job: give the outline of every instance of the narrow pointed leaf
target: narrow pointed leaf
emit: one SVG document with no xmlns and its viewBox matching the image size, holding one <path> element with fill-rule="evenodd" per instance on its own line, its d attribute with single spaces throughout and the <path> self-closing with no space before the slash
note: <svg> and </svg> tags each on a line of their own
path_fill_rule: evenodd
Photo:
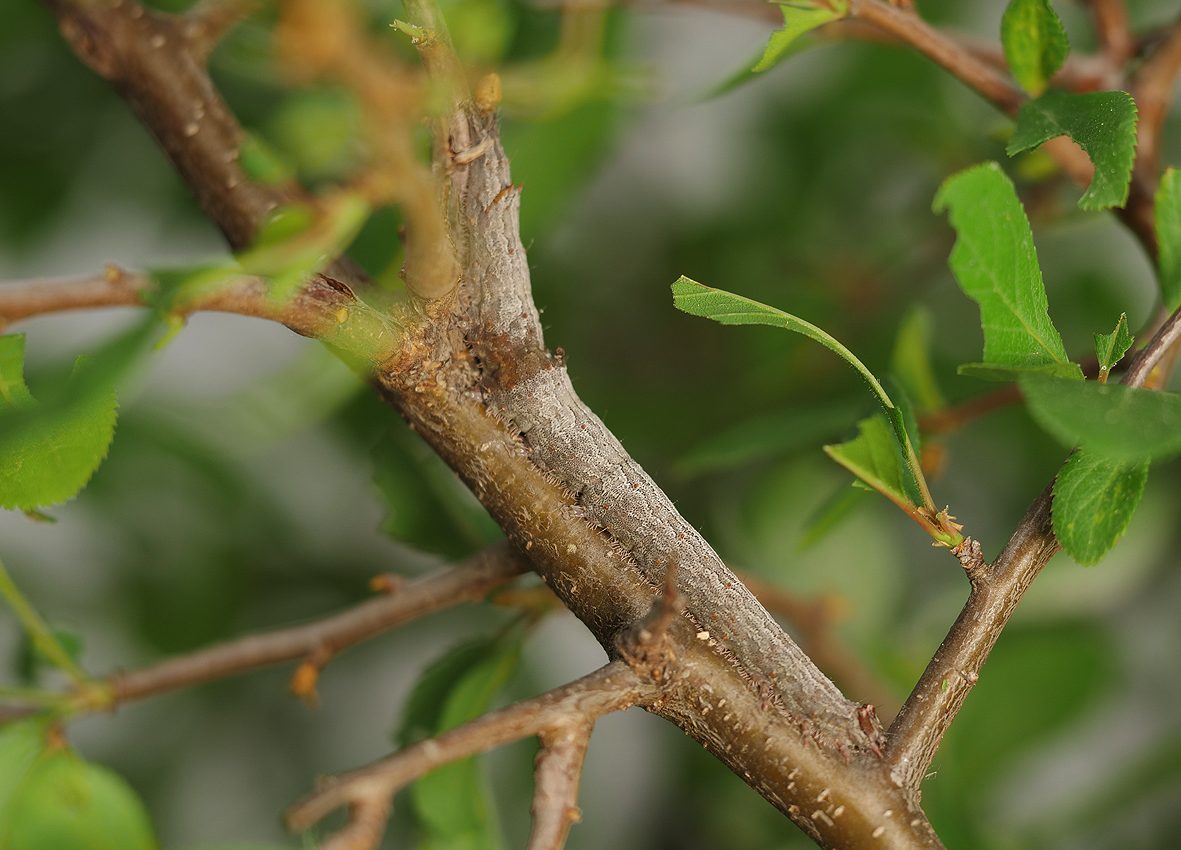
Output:
<svg viewBox="0 0 1181 850">
<path fill-rule="evenodd" d="M 1121 206 L 1127 201 L 1136 146 L 1137 108 L 1134 99 L 1126 92 L 1116 91 L 1075 94 L 1052 90 L 1021 107 L 1013 137 L 1006 149 L 1010 156 L 1039 147 L 1043 143 L 1059 136 L 1068 136 L 1088 154 L 1094 166 L 1094 175 L 1090 185 L 1079 201 L 1079 206 L 1089 211 Z"/>
<path fill-rule="evenodd" d="M 917 307 L 908 311 L 901 324 L 896 339 L 891 359 L 891 369 L 898 382 L 902 385 L 913 401 L 917 410 L 924 413 L 946 407 L 946 401 L 935 377 L 930 355 L 932 328 L 931 312 L 924 308 Z"/>
<path fill-rule="evenodd" d="M 682 276 L 672 286 L 675 306 L 684 312 L 713 320 L 726 325 L 767 325 L 799 333 L 827 347 L 851 365 L 865 381 L 881 406 L 892 431 L 899 451 L 906 460 L 901 476 L 900 486 L 910 504 L 934 508 L 901 412 L 876 377 L 850 350 L 829 334 L 811 323 L 771 306 L 722 290 L 713 288 Z"/>
<path fill-rule="evenodd" d="M 779 8 L 784 17 L 784 26 L 772 34 L 762 56 L 752 69 L 753 72 L 760 73 L 770 69 L 789 56 L 789 50 L 799 37 L 818 27 L 844 17 L 847 12 L 847 2 L 833 2 L 831 8 L 815 3 L 780 4 Z"/>
<path fill-rule="evenodd" d="M 1128 328 L 1126 313 L 1120 315 L 1114 330 L 1108 334 L 1095 334 L 1095 345 L 1099 368 L 1099 376 L 1101 381 L 1105 381 L 1112 368 L 1121 360 L 1133 343 L 1133 338 Z"/>
<path fill-rule="evenodd" d="M 1155 227 L 1159 248 L 1158 268 L 1162 297 L 1165 307 L 1171 311 L 1181 307 L 1181 172 L 1173 168 L 1168 168 L 1162 177 L 1155 201 Z"/>
<path fill-rule="evenodd" d="M 1095 382 L 1078 382 L 1038 376 L 1026 376 L 1021 379 L 1020 384 L 1028 409 L 1037 422 L 1066 446 L 1080 446 L 1095 456 L 1127 463 L 1164 458 L 1181 453 L 1181 395 Z"/>
<path fill-rule="evenodd" d="M 1070 50 L 1070 45 L 1061 21 L 1048 0 L 1011 0 L 1002 18 L 1001 37 L 1005 58 L 1014 77 L 1023 88 L 1034 96 L 1040 95 L 1045 89 L 1050 79 L 1063 64 Z"/>
<path fill-rule="evenodd" d="M 1067 553 L 1082 565 L 1096 564 L 1115 544 L 1125 532 L 1142 497 L 1148 474 L 1149 461 L 1122 463 L 1094 456 L 1083 449 L 1071 455 L 1056 478 L 1053 491 L 1052 522 L 1055 535 Z"/>
<path fill-rule="evenodd" d="M 979 305 L 984 336 L 984 365 L 995 374 L 1033 370 L 1067 373 L 1083 377 L 1080 369 L 1069 361 L 1061 337 L 1049 317 L 1047 300 L 1029 223 L 1011 182 L 996 163 L 989 162 L 964 170 L 945 181 L 936 196 L 933 207 L 936 212 L 947 211 L 958 236 L 948 262 L 963 291 Z"/>
</svg>

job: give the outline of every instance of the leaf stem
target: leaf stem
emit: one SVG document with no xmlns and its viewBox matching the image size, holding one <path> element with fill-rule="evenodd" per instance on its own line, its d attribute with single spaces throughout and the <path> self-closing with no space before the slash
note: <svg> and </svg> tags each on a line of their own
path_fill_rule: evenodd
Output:
<svg viewBox="0 0 1181 850">
<path fill-rule="evenodd" d="M 0 594 L 19 620 L 23 629 L 35 647 L 52 663 L 64 672 L 78 686 L 85 686 L 91 680 L 65 649 L 49 626 L 19 589 L 0 560 Z"/>
</svg>

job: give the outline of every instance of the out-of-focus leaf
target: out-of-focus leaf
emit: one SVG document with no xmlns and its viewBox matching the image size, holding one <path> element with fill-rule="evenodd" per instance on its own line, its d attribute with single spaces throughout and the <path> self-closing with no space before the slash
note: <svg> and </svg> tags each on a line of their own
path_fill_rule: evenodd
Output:
<svg viewBox="0 0 1181 850">
<path fill-rule="evenodd" d="M 1088 154 L 1094 166 L 1094 175 L 1090 185 L 1079 201 L 1079 207 L 1088 210 L 1100 210 L 1123 205 L 1127 200 L 1136 145 L 1137 110 L 1135 102 L 1129 93 L 1118 91 L 1075 94 L 1052 90 L 1021 107 L 1013 137 L 1006 148 L 1009 156 L 1039 147 L 1042 143 L 1059 136 L 1069 136 Z"/>
<path fill-rule="evenodd" d="M 156 850 L 158 846 L 144 806 L 135 793 L 122 778 L 103 767 L 84 761 L 71 752 L 60 750 L 44 751 L 12 797 L 9 822 L 0 828 L 0 845 L 9 850 Z"/>
<path fill-rule="evenodd" d="M 935 377 L 930 358 L 932 323 L 930 311 L 923 307 L 917 306 L 907 312 L 897 334 L 891 360 L 891 369 L 894 376 L 909 395 L 918 411 L 924 413 L 945 408 L 946 402 Z"/>
<path fill-rule="evenodd" d="M 0 508 L 34 509 L 70 500 L 85 486 L 106 455 L 114 434 L 116 415 L 115 385 L 131 370 L 148 349 L 159 324 L 152 319 L 115 338 L 91 356 L 80 361 L 72 375 L 55 380 L 40 402 L 34 401 L 23 380 L 24 337 L 19 335 L 0 336 Z"/>
<path fill-rule="evenodd" d="M 423 445 L 420 439 L 399 425 L 385 429 L 373 449 L 374 481 L 386 507 L 386 516 L 381 528 L 391 537 L 419 548 L 456 557 L 465 555 L 498 539 L 501 533 L 486 511 L 437 456 Z"/>
<path fill-rule="evenodd" d="M 1052 523 L 1055 534 L 1065 551 L 1080 564 L 1089 565 L 1097 563 L 1115 544 L 1126 530 L 1140 502 L 1148 476 L 1148 461 L 1124 464 L 1093 456 L 1080 449 L 1070 456 L 1054 482 L 1052 510 Z"/>
<path fill-rule="evenodd" d="M 905 495 L 904 504 L 933 507 L 920 466 L 901 412 L 874 375 L 850 350 L 829 334 L 812 324 L 793 315 L 753 300 L 722 290 L 710 287 L 683 276 L 672 284 L 674 305 L 683 312 L 711 319 L 725 325 L 768 325 L 801 334 L 823 345 L 841 357 L 861 375 L 883 409 L 883 421 L 888 424 L 900 456 L 900 465 L 897 471 L 897 491 Z"/>
<path fill-rule="evenodd" d="M 425 670 L 408 700 L 398 737 L 402 745 L 449 730 L 485 713 L 519 662 L 522 633 L 521 629 L 513 629 L 498 639 L 481 639 L 458 644 Z M 467 759 L 441 767 L 416 782 L 411 791 L 415 810 L 426 832 L 425 845 L 433 850 L 494 850 L 504 845 L 488 788 L 475 759 Z"/>
<path fill-rule="evenodd" d="M 1158 265 L 1162 299 L 1167 310 L 1176 310 L 1181 304 L 1181 172 L 1173 168 L 1167 168 L 1163 176 L 1155 200 L 1155 228 L 1159 249 Z"/>
<path fill-rule="evenodd" d="M 746 421 L 705 441 L 685 455 L 676 467 L 682 475 L 693 476 L 732 468 L 755 461 L 814 446 L 825 439 L 841 435 L 847 428 L 849 423 L 864 411 L 864 404 L 850 400 L 825 404 L 801 405 L 784 412 Z"/>
<path fill-rule="evenodd" d="M 835 0 L 827 5 L 806 1 L 798 3 L 782 3 L 778 5 L 784 17 L 784 26 L 771 35 L 762 56 L 752 69 L 753 72 L 761 73 L 779 64 L 788 54 L 789 49 L 799 37 L 816 28 L 844 17 L 848 10 L 848 3 L 843 0 Z"/>
<path fill-rule="evenodd" d="M 251 247 L 236 257 L 243 271 L 269 278 L 269 292 L 274 299 L 281 301 L 291 296 L 309 279 L 342 253 L 364 225 L 370 210 L 368 202 L 357 193 L 341 192 L 322 200 L 314 210 L 302 204 L 291 205 L 276 210 Z"/>
<path fill-rule="evenodd" d="M 280 168 L 270 169 L 273 183 L 291 179 L 290 171 L 285 176 L 281 168 L 290 162 L 303 177 L 312 180 L 346 176 L 356 165 L 360 149 L 358 141 L 362 136 L 360 115 L 355 100 L 340 90 L 315 90 L 300 93 L 281 102 L 267 124 L 268 135 L 281 151 Z"/>
<path fill-rule="evenodd" d="M 1101 381 L 1105 381 L 1111 370 L 1124 356 L 1134 341 L 1128 327 L 1126 314 L 1121 314 L 1113 331 L 1108 334 L 1094 334 L 1095 345 L 1099 368 L 1099 377 Z"/>
<path fill-rule="evenodd" d="M 988 162 L 965 170 L 947 179 L 935 197 L 933 208 L 937 212 L 947 211 L 957 238 L 948 263 L 965 293 L 979 304 L 984 335 L 984 364 L 973 366 L 987 374 L 1009 375 L 1030 370 L 1082 376 L 1081 370 L 1068 359 L 1060 336 L 1049 316 L 1046 295 L 1029 224 L 1012 183 L 996 163 Z"/>
<path fill-rule="evenodd" d="M 797 551 L 804 552 L 823 539 L 834 530 L 862 504 L 870 490 L 861 484 L 861 480 L 855 480 L 851 486 L 841 488 L 821 506 L 805 523 Z"/>
<path fill-rule="evenodd" d="M 441 5 L 452 41 L 460 57 L 469 65 L 477 65 L 495 63 L 502 59 L 513 33 L 513 21 L 508 3 L 503 0 L 445 0 Z"/>
<path fill-rule="evenodd" d="M 1050 79 L 1062 65 L 1070 51 L 1070 44 L 1061 21 L 1047 0 L 1011 0 L 1002 18 L 1001 38 L 1006 61 L 1016 80 L 1032 95 L 1037 96 L 1044 91 Z"/>
<path fill-rule="evenodd" d="M 294 180 L 294 169 L 279 154 L 264 141 L 255 135 L 247 134 L 239 148 L 239 162 L 247 176 L 257 182 L 269 185 L 280 185 Z"/>
<path fill-rule="evenodd" d="M 1020 386 L 1031 414 L 1041 426 L 1067 446 L 1082 446 L 1098 457 L 1129 462 L 1158 459 L 1181 453 L 1181 395 L 1095 382 L 1079 382 L 1036 376 L 1026 376 L 1021 379 Z"/>
<path fill-rule="evenodd" d="M 13 802 L 24 783 L 27 776 L 37 763 L 46 747 L 47 721 L 35 717 L 6 724 L 0 726 L 0 847 L 8 848 L 4 841 L 7 825 L 13 821 Z"/>
<path fill-rule="evenodd" d="M 16 661 L 16 671 L 19 678 L 26 682 L 34 681 L 40 669 L 44 667 L 56 669 L 58 665 L 54 658 L 46 652 L 25 634 L 19 646 L 19 654 Z M 83 637 L 75 632 L 62 628 L 53 628 L 52 633 L 58 647 L 65 652 L 66 656 L 76 663 L 80 661 L 84 646 Z"/>
</svg>

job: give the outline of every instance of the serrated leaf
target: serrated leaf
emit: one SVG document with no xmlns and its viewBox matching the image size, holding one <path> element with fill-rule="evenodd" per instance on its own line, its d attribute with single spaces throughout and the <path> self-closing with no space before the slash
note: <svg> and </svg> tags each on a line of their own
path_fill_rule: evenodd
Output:
<svg viewBox="0 0 1181 850">
<path fill-rule="evenodd" d="M 522 630 L 514 629 L 498 639 L 469 641 L 454 647 L 424 671 L 407 703 L 398 738 L 403 745 L 456 727 L 485 713 L 519 662 Z M 476 760 L 472 758 L 446 765 L 417 780 L 411 791 L 415 811 L 426 833 L 426 846 L 438 850 L 494 849 L 504 845 L 487 785 Z"/>
<path fill-rule="evenodd" d="M 1121 313 L 1114 330 L 1109 334 L 1094 334 L 1095 345 L 1099 368 L 1099 382 L 1105 382 L 1112 368 L 1121 360 L 1133 343 L 1133 339 L 1128 327 L 1126 313 Z"/>
<path fill-rule="evenodd" d="M 1164 305 L 1170 312 L 1181 306 L 1181 172 L 1173 168 L 1168 168 L 1163 175 L 1155 199 L 1155 230 L 1159 247 L 1158 261 L 1159 279 Z"/>
<path fill-rule="evenodd" d="M 882 409 L 904 463 L 898 482 L 907 504 L 933 509 L 933 504 L 901 412 L 876 377 L 851 351 L 829 334 L 811 323 L 776 308 L 726 291 L 707 286 L 682 275 L 672 286 L 674 306 L 689 314 L 711 319 L 725 325 L 769 325 L 804 335 L 826 347 L 844 359 L 866 382 Z"/>
<path fill-rule="evenodd" d="M 948 211 L 950 221 L 958 236 L 948 262 L 963 291 L 979 305 L 984 336 L 984 367 L 991 370 L 1059 370 L 1082 376 L 1081 370 L 1068 359 L 1060 335 L 1049 317 L 1047 298 L 1028 220 L 1011 182 L 995 162 L 988 162 L 963 171 L 945 180 L 933 203 L 934 212 Z"/>
<path fill-rule="evenodd" d="M 1040 97 L 1023 105 L 1019 113 L 1014 134 L 1006 149 L 1010 156 L 1033 149 L 1058 136 L 1068 136 L 1088 154 L 1094 167 L 1094 175 L 1090 185 L 1077 203 L 1085 210 L 1098 210 L 1123 206 L 1128 196 L 1136 145 L 1137 109 L 1134 99 L 1127 92 L 1117 91 L 1076 94 L 1050 90 Z"/>
<path fill-rule="evenodd" d="M 1080 564 L 1089 565 L 1097 563 L 1115 544 L 1126 530 L 1141 500 L 1148 475 L 1149 460 L 1124 464 L 1094 456 L 1084 450 L 1078 450 L 1070 456 L 1055 480 L 1053 489 L 1052 522 L 1055 535 L 1066 552 Z"/>
<path fill-rule="evenodd" d="M 930 357 L 932 326 L 932 318 L 929 310 L 919 305 L 907 312 L 901 323 L 896 337 L 891 359 L 891 371 L 913 401 L 917 410 L 924 413 L 946 407 L 946 401 L 938 385 Z"/>
<path fill-rule="evenodd" d="M 153 319 L 114 339 L 89 358 L 81 359 L 71 375 L 54 380 L 41 403 L 34 400 L 23 380 L 24 337 L 19 335 L 0 336 L 0 508 L 32 510 L 70 500 L 83 488 L 105 457 L 114 434 L 116 415 L 115 387 L 150 347 L 158 325 Z"/>
<path fill-rule="evenodd" d="M 142 802 L 122 778 L 103 767 L 86 762 L 67 750 L 45 751 L 22 782 L 11 802 L 11 817 L 0 837 L 0 846 L 10 850 L 158 850 L 150 821 Z"/>
<path fill-rule="evenodd" d="M 1021 379 L 1020 384 L 1028 409 L 1037 422 L 1066 446 L 1080 446 L 1097 457 L 1130 463 L 1145 460 L 1155 460 L 1181 453 L 1181 395 L 1095 382 L 1077 382 L 1045 377 L 1029 376 Z"/>
<path fill-rule="evenodd" d="M 847 2 L 832 2 L 831 8 L 817 3 L 782 3 L 778 6 L 784 17 L 784 26 L 771 35 L 762 56 L 751 70 L 756 73 L 761 73 L 775 66 L 789 55 L 789 50 L 798 38 L 816 28 L 844 17 L 848 7 Z"/>
<path fill-rule="evenodd" d="M 1047 0 L 1011 0 L 1002 18 L 1001 37 L 1005 58 L 1014 77 L 1022 87 L 1035 96 L 1040 95 L 1052 77 L 1063 64 L 1070 50 L 1070 44 L 1061 21 Z"/>
</svg>

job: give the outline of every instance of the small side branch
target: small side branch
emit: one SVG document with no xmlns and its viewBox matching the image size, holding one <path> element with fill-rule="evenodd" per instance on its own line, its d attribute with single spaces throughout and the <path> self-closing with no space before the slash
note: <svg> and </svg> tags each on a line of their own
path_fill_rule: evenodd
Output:
<svg viewBox="0 0 1181 850">
<path fill-rule="evenodd" d="M 1099 43 L 1104 54 L 1114 67 L 1120 67 L 1135 53 L 1135 44 L 1130 29 L 1127 11 L 1124 0 L 1092 0 L 1092 14 Z"/>
<path fill-rule="evenodd" d="M 1175 349 L 1181 345 L 1181 309 L 1171 315 L 1157 331 L 1133 361 L 1122 381 L 1126 386 L 1139 387 L 1152 383 L 1164 384 L 1163 378 L 1158 382 L 1152 381 L 1154 369 L 1158 366 L 1172 365 L 1175 358 Z"/>
<path fill-rule="evenodd" d="M 535 790 L 531 809 L 533 822 L 527 850 L 562 850 L 570 828 L 582 818 L 576 803 L 583 765 L 593 725 L 583 719 L 573 723 L 546 731 L 540 735 L 541 747 L 535 762 Z"/>
<path fill-rule="evenodd" d="M 1181 72 L 1181 21 L 1177 21 L 1154 49 L 1135 76 L 1132 88 L 1139 112 L 1136 173 L 1139 180 L 1151 180 L 1154 191 L 1160 162 L 1160 142 L 1164 121 L 1169 109 L 1178 76 Z"/>
<path fill-rule="evenodd" d="M 574 682 L 534 698 L 485 715 L 438 736 L 420 742 L 359 770 L 324 781 L 320 789 L 290 809 L 285 820 L 290 830 L 305 831 L 339 808 L 349 809 L 349 821 L 341 830 L 320 845 L 323 850 L 371 850 L 380 842 L 386 816 L 396 793 L 408 784 L 440 766 L 531 736 L 541 736 L 544 742 L 559 742 L 564 730 L 588 729 L 598 717 L 655 699 L 658 690 L 621 661 L 613 662 Z M 569 801 L 569 782 L 565 791 L 551 774 L 559 766 L 574 767 L 570 744 L 561 745 L 559 761 L 550 763 L 545 755 L 539 762 L 547 788 Z M 556 848 L 561 844 L 531 844 L 531 848 Z"/>
<path fill-rule="evenodd" d="M 916 794 L 944 736 L 979 677 L 981 668 L 1028 587 L 1059 548 L 1051 523 L 1051 487 L 1047 487 L 1027 512 L 1000 557 L 992 564 L 980 564 L 968 573 L 973 586 L 968 600 L 888 731 L 885 757 L 896 783 Z"/>
<path fill-rule="evenodd" d="M 386 595 L 330 617 L 303 625 L 237 639 L 131 672 L 115 674 L 110 680 L 114 705 L 278 664 L 298 660 L 310 661 L 319 667 L 347 648 L 422 617 L 461 603 L 479 601 L 495 588 L 525 571 L 526 565 L 506 546 L 498 546 L 480 553 L 465 562 L 414 580 Z"/>
</svg>

